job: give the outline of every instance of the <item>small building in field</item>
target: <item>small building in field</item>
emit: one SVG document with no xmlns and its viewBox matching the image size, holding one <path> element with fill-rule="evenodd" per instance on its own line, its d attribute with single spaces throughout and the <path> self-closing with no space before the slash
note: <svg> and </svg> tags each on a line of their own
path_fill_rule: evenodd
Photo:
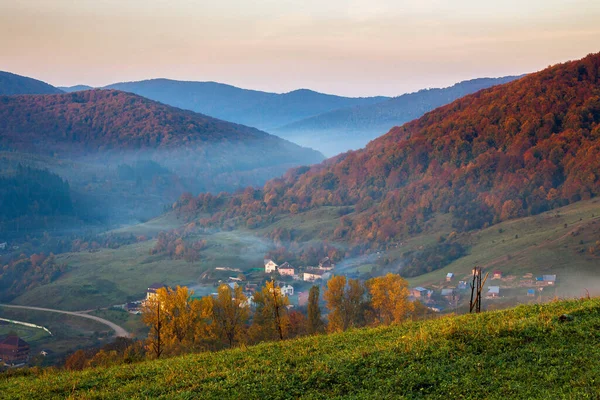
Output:
<svg viewBox="0 0 600 400">
<path fill-rule="evenodd" d="M 465 281 L 459 281 L 457 289 L 459 290 L 463 290 L 467 289 L 467 282 Z"/>
<path fill-rule="evenodd" d="M 0 341 L 0 361 L 1 363 L 10 367 L 25 365 L 29 361 L 30 351 L 30 346 L 28 343 L 17 336 L 11 335 Z"/>
<path fill-rule="evenodd" d="M 528 289 L 527 292 L 527 296 L 530 297 L 534 297 L 535 295 L 535 289 Z"/>
<path fill-rule="evenodd" d="M 442 289 L 441 292 L 442 297 L 444 297 L 448 299 L 453 297 L 454 293 L 454 289 L 450 288 L 446 288 L 448 289 Z"/>
<path fill-rule="evenodd" d="M 294 289 L 292 285 L 285 285 L 280 288 L 282 295 L 287 296 L 293 296 L 294 294 Z"/>
<path fill-rule="evenodd" d="M 494 272 L 493 270 L 493 274 L 492 278 L 495 279 L 501 279 L 502 277 L 502 272 L 499 270 L 495 270 Z"/>
<path fill-rule="evenodd" d="M 327 272 L 327 271 L 320 269 L 307 269 L 303 274 L 303 280 L 307 282 L 313 282 L 317 280 L 322 279 L 327 276 L 325 276 Z"/>
<path fill-rule="evenodd" d="M 45 357 L 50 356 L 55 353 L 52 350 L 48 349 L 42 349 L 39 354 Z"/>
<path fill-rule="evenodd" d="M 448 272 L 450 273 L 447 273 L 446 277 L 446 281 L 449 282 L 453 279 L 454 275 L 452 272 Z"/>
<path fill-rule="evenodd" d="M 548 285 L 554 285 L 556 281 L 556 275 L 543 275 L 543 282 Z"/>
<path fill-rule="evenodd" d="M 277 268 L 278 271 L 281 276 L 291 276 L 293 277 L 295 273 L 295 271 L 294 269 L 289 263 L 285 262 Z"/>
<path fill-rule="evenodd" d="M 499 297 L 500 291 L 500 287 L 498 286 L 489 286 L 488 289 L 487 296 L 490 297 Z"/>
<path fill-rule="evenodd" d="M 278 266 L 273 260 L 269 259 L 265 259 L 264 262 L 265 273 L 267 273 L 267 274 L 275 272 Z"/>
<path fill-rule="evenodd" d="M 0 243 L 0 250 L 5 250 L 7 248 L 8 244 L 7 242 L 2 242 L 4 243 Z"/>
</svg>

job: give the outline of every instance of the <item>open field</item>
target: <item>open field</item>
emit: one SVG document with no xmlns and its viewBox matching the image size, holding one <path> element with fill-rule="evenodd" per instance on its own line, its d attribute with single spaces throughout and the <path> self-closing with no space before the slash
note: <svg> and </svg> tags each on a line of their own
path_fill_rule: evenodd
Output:
<svg viewBox="0 0 600 400">
<path fill-rule="evenodd" d="M 156 282 L 172 285 L 193 285 L 197 283 L 202 273 L 217 266 L 225 266 L 246 269 L 262 266 L 262 261 L 267 249 L 262 240 L 249 234 L 237 232 L 222 232 L 210 235 L 202 235 L 197 238 L 207 240 L 208 246 L 201 254 L 202 258 L 196 262 L 188 262 L 184 260 L 174 260 L 162 255 L 151 255 L 150 251 L 156 240 L 137 243 L 115 249 L 102 249 L 96 252 L 68 253 L 57 255 L 57 262 L 69 264 L 69 271 L 51 284 L 37 287 L 14 300 L 13 304 L 40 306 L 68 310 L 82 310 L 108 307 L 143 298 L 149 285 Z"/>
<path fill-rule="evenodd" d="M 175 358 L 80 372 L 45 372 L 0 380 L 0 391 L 10 398 L 182 398 L 347 398 L 520 398 L 537 399 L 560 398 L 595 398 L 600 388 L 599 339 L 600 299 L 566 301 L 532 306 L 522 306 L 508 310 L 404 324 L 396 327 L 361 329 L 338 334 L 305 338 L 213 353 L 206 353 Z M 571 320 L 562 323 L 558 317 L 567 313 Z"/>
<path fill-rule="evenodd" d="M 576 203 L 572 205 L 530 217 L 503 222 L 486 229 L 464 235 L 460 240 L 470 245 L 469 254 L 453 262 L 442 269 L 410 279 L 411 286 L 441 284 L 449 271 L 456 275 L 454 286 L 459 279 L 468 278 L 474 266 L 482 266 L 485 271 L 501 270 L 504 277 L 515 276 L 514 284 L 526 273 L 531 273 L 535 276 L 543 274 L 557 274 L 557 288 L 551 295 L 564 296 L 574 296 L 583 295 L 586 288 L 592 293 L 600 294 L 600 257 L 589 254 L 588 248 L 600 239 L 600 201 L 596 199 Z M 510 287 L 511 283 L 506 280 L 489 280 L 490 284 Z"/>
</svg>

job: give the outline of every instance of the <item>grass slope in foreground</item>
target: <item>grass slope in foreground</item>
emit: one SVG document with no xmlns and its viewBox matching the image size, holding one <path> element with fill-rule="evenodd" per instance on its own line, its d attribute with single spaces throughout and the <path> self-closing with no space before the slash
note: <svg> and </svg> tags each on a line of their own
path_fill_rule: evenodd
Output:
<svg viewBox="0 0 600 400">
<path fill-rule="evenodd" d="M 72 373 L 62 372 L 0 380 L 0 393 L 9 398 L 49 398 L 56 397 L 85 398 L 331 398 L 339 397 L 370 398 L 408 397 L 449 398 L 595 398 L 600 390 L 600 299 L 562 301 L 480 314 L 446 318 L 394 327 L 355 330 L 345 333 L 272 343 L 214 353 L 207 353 L 130 365 Z M 560 322 L 558 317 L 566 312 L 573 317 L 572 321 Z"/>
</svg>

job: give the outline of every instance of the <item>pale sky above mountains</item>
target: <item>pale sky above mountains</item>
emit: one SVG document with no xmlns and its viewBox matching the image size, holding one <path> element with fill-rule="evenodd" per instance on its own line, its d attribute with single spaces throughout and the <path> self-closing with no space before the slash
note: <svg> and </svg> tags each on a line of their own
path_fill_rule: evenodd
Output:
<svg viewBox="0 0 600 400">
<path fill-rule="evenodd" d="M 174 79 L 224 82 L 245 88 L 281 92 L 301 88 L 352 96 L 385 95 L 393 96 L 427 87 L 444 87 L 465 79 L 500 76 L 537 71 L 555 63 L 579 58 L 600 50 L 600 0 L 511 0 L 497 1 L 463 0 L 444 1 L 434 0 L 236 0 L 0 0 L 0 69 L 43 80 L 57 86 L 81 84 L 100 86 L 116 82 L 162 77 Z"/>
</svg>

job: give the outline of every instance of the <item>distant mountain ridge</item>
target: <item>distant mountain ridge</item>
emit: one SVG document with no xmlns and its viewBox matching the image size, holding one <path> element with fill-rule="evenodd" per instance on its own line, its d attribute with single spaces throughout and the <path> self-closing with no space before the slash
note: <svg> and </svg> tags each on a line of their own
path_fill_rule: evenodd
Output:
<svg viewBox="0 0 600 400">
<path fill-rule="evenodd" d="M 75 92 L 79 91 L 90 90 L 95 89 L 91 86 L 85 85 L 74 85 L 76 86 L 62 87 L 57 87 L 61 90 L 67 93 Z"/>
<path fill-rule="evenodd" d="M 36 94 L 56 94 L 63 93 L 63 91 L 53 86 L 39 80 L 15 74 L 8 72 L 0 71 L 0 95 L 13 95 Z"/>
<path fill-rule="evenodd" d="M 225 84 L 213 82 L 200 82 L 180 81 L 165 79 L 153 79 L 143 81 L 118 83 L 109 85 L 104 88 L 134 93 L 166 104 L 212 116 L 218 118 L 268 131 L 286 124 L 312 116 L 341 108 L 378 103 L 390 98 L 381 96 L 377 97 L 351 98 L 325 94 L 305 89 L 301 89 L 281 94 L 244 89 Z"/>
<path fill-rule="evenodd" d="M 273 130 L 277 135 L 301 144 L 318 148 L 330 156 L 352 149 L 357 149 L 363 147 L 371 140 L 394 127 L 420 117 L 427 112 L 451 102 L 459 98 L 482 89 L 512 81 L 523 76 L 507 76 L 499 78 L 481 78 L 460 82 L 452 86 L 445 88 L 426 89 L 392 98 L 378 103 L 340 109 L 291 123 Z M 320 146 L 315 145 L 318 140 Z"/>
</svg>

